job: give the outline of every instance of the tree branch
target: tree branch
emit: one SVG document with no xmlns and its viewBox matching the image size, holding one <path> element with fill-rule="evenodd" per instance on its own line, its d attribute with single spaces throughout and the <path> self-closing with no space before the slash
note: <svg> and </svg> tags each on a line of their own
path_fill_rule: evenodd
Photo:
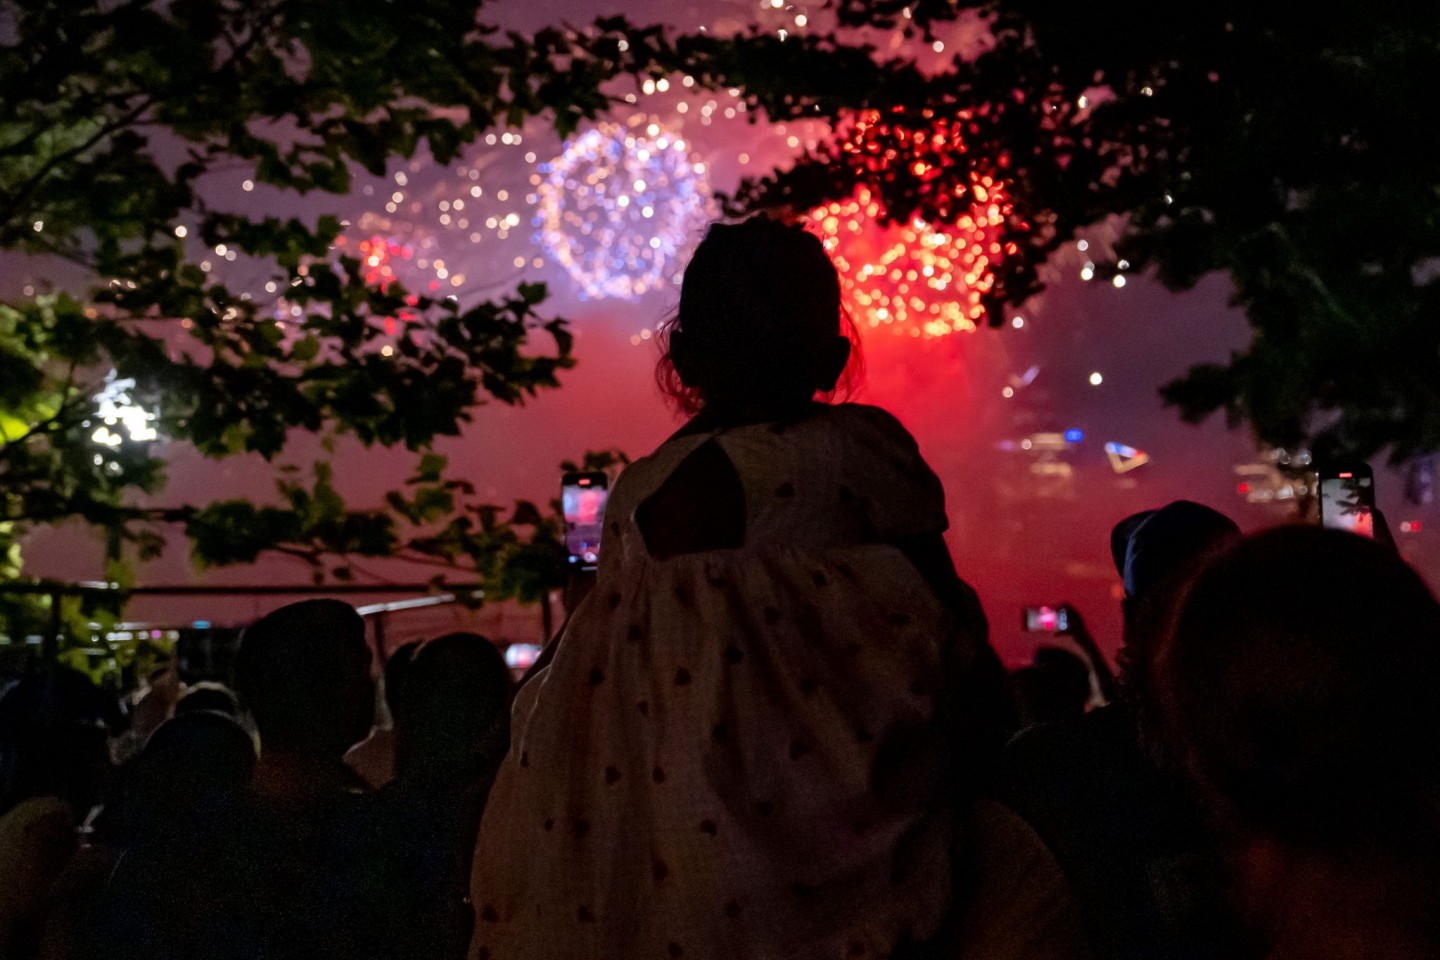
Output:
<svg viewBox="0 0 1440 960">
<path fill-rule="evenodd" d="M 80 398 L 88 398 L 94 391 L 76 391 L 74 387 L 74 377 L 77 367 L 77 361 L 72 361 L 67 372 L 65 385 L 63 389 L 64 398 L 54 414 L 34 425 L 22 435 L 13 439 L 7 439 L 0 447 L 0 460 L 3 460 L 14 446 L 38 434 L 47 434 L 55 432 L 55 428 L 62 420 L 71 405 Z"/>
<path fill-rule="evenodd" d="M 37 172 L 13 194 L 7 204 L 0 208 L 0 222 L 8 223 L 17 212 L 20 205 L 49 174 L 57 165 L 84 153 L 111 135 L 135 123 L 153 103 L 153 95 L 142 99 L 141 103 L 127 114 L 104 126 L 82 144 L 54 155 L 47 160 Z"/>
</svg>

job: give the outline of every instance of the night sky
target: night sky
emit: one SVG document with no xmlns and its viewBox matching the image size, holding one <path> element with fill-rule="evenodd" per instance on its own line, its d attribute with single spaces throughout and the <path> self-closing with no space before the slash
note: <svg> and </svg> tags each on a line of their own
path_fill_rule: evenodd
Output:
<svg viewBox="0 0 1440 960">
<path fill-rule="evenodd" d="M 1024 326 L 915 339 L 878 326 L 863 338 L 868 374 L 856 399 L 890 409 L 904 422 L 945 484 L 951 517 L 949 540 L 961 575 L 976 586 L 990 615 L 994 642 L 1009 662 L 1028 660 L 1034 642 L 1018 630 L 1022 604 L 1074 601 L 1105 648 L 1113 648 L 1118 630 L 1117 577 L 1109 559 L 1108 530 L 1122 516 L 1183 496 L 1217 507 L 1249 529 L 1286 518 L 1287 509 L 1247 503 L 1237 491 L 1236 465 L 1256 460 L 1255 443 L 1244 428 L 1229 432 L 1220 421 L 1192 428 L 1162 406 L 1156 389 L 1196 362 L 1223 360 L 1248 338 L 1244 318 L 1227 305 L 1227 283 L 1215 276 L 1186 294 L 1172 294 L 1142 275 L 1130 275 L 1124 288 L 1079 278 L 1087 258 L 1100 258 L 1113 226 L 1088 233 L 1088 251 L 1069 245 L 1056 260 L 1050 289 L 1020 311 Z M 643 338 L 679 299 L 673 284 L 635 299 L 582 297 L 582 288 L 536 238 L 531 176 L 563 150 L 557 135 L 533 122 L 514 144 L 480 142 L 448 170 L 424 159 L 393 168 L 386 181 L 361 178 L 352 197 L 304 197 L 303 212 L 339 212 L 355 224 L 354 239 L 385 232 L 443 259 L 462 302 L 503 291 L 520 279 L 547 282 L 553 294 L 544 309 L 573 320 L 578 367 L 563 375 L 564 386 L 516 409 L 495 403 L 479 411 L 463 438 L 440 445 L 457 471 L 494 502 L 558 496 L 559 461 L 613 446 L 637 457 L 649 451 L 679 424 L 654 387 L 655 342 Z M 768 170 L 823 130 L 748 123 L 729 96 L 694 93 L 673 77 L 669 89 L 646 96 L 629 81 L 617 91 L 637 94 L 637 103 L 611 119 L 639 111 L 686 140 L 691 160 L 703 163 L 710 187 L 730 190 L 742 173 Z M 264 496 L 273 488 L 273 468 L 254 458 L 210 463 L 176 446 L 166 503 L 233 495 Z M 191 567 L 178 531 L 168 555 L 139 571 L 138 583 L 306 583 L 305 565 L 285 558 L 201 575 Z M 627 4 L 630 20 L 730 30 L 754 14 L 772 28 L 813 4 L 776 11 L 740 2 L 712 4 Z M 41 530 L 26 545 L 33 574 L 88 579 L 100 575 L 99 547 L 76 531 Z M 403 476 L 408 457 L 343 445 L 335 473 L 353 505 L 373 503 Z M 130 617 L 170 623 L 242 621 L 280 600 L 225 600 L 137 600 Z M 519 30 L 559 22 L 580 23 L 615 6 L 588 0 L 497 4 L 496 18 Z M 249 213 L 296 209 L 296 200 L 243 186 L 244 170 L 213 177 L 204 192 Z M 1394 527 L 1427 514 L 1401 500 L 1401 476 L 1377 470 L 1378 496 Z M 531 615 L 494 611 L 481 624 L 504 639 L 531 640 L 537 629 Z M 1112 470 L 1102 447 L 1111 441 L 1147 452 L 1151 462 L 1121 476 Z M 1083 439 L 1054 455 L 1020 448 L 1035 433 L 1083 430 Z M 1433 581 L 1437 567 L 1426 533 L 1400 536 L 1403 548 Z M 919 50 L 932 63 L 978 41 L 973 27 L 940 32 L 946 51 Z M 360 569 L 399 580 L 426 580 L 433 572 L 361 560 Z M 441 202 L 463 197 L 473 231 L 438 223 Z M 456 613 L 396 620 L 400 631 L 426 632 Z M 245 265 L 211 257 L 226 278 L 247 277 Z M 289 457 L 303 464 L 315 453 L 314 443 L 302 438 Z M 485 222 L 519 216 L 503 238 Z M 265 275 L 254 271 L 257 297 Z"/>
</svg>

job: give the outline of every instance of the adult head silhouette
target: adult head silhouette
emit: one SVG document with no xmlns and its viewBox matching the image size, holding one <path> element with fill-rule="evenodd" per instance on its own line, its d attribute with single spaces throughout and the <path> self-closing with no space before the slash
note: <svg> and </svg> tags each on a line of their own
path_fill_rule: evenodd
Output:
<svg viewBox="0 0 1440 960">
<path fill-rule="evenodd" d="M 448 634 L 428 641 L 415 650 L 406 667 L 396 701 L 396 774 L 402 779 L 417 777 L 465 781 L 492 773 L 509 747 L 509 705 L 512 682 L 510 672 L 496 646 L 483 636 L 464 632 Z"/>
<path fill-rule="evenodd" d="M 1036 651 L 1031 664 L 1012 672 L 1011 681 L 1020 713 L 1022 726 L 1061 721 L 1081 716 L 1091 696 L 1090 669 L 1080 657 L 1060 647 L 1042 646 Z"/>
<path fill-rule="evenodd" d="M 216 712 L 235 718 L 239 718 L 240 710 L 238 700 L 234 692 L 224 685 L 213 681 L 203 681 L 188 686 L 175 705 L 174 712 L 176 716 L 189 712 L 202 711 Z"/>
<path fill-rule="evenodd" d="M 248 784 L 256 762 L 254 744 L 241 726 L 230 716 L 212 710 L 190 710 L 176 715 L 158 728 L 128 769 L 120 802 L 120 829 L 128 840 L 184 836 L 186 826 L 202 826 L 212 818 L 225 815 L 236 796 Z"/>
<path fill-rule="evenodd" d="M 242 636 L 235 666 L 237 688 L 260 733 L 262 755 L 274 752 L 326 760 L 339 761 L 349 747 L 367 737 L 374 716 L 374 691 L 370 671 L 371 654 L 365 639 L 363 618 L 349 605 L 336 600 L 317 599 L 290 604 L 271 613 L 247 627 Z"/>
<path fill-rule="evenodd" d="M 471 633 L 451 633 L 414 647 L 398 681 L 387 690 L 395 722 L 395 779 L 379 792 L 380 812 L 373 849 L 364 859 L 373 876 L 365 887 L 376 895 L 366 913 L 371 918 L 376 955 L 403 958 L 463 956 L 474 924 L 474 911 L 466 899 L 470 864 L 481 817 L 496 771 L 509 746 L 510 674 L 499 651 L 485 637 Z"/>
<path fill-rule="evenodd" d="M 1262 532 L 1232 547 L 1201 572 L 1188 589 L 1156 656 L 1157 705 L 1167 751 L 1196 786 L 1233 854 L 1230 859 L 1244 902 L 1275 948 L 1295 956 L 1331 956 L 1362 940 L 1376 956 L 1435 955 L 1440 909 L 1440 696 L 1440 605 L 1417 574 L 1390 549 L 1353 534 L 1299 525 Z"/>
<path fill-rule="evenodd" d="M 40 935 L 48 916 L 55 912 L 60 878 L 74 860 L 78 847 L 77 827 L 100 797 L 111 766 L 106 721 L 115 718 L 118 704 L 77 671 L 52 664 L 29 673 L 0 694 L 0 957 L 40 955 Z"/>
<path fill-rule="evenodd" d="M 392 652 L 386 660 L 383 670 L 383 690 L 386 707 L 393 721 L 401 707 L 401 698 L 406 672 L 416 652 L 421 647 L 421 641 L 415 640 L 406 642 Z"/>
<path fill-rule="evenodd" d="M 54 797 L 70 804 L 79 818 L 96 802 L 108 770 L 107 725 L 117 718 L 117 705 L 84 675 L 69 668 L 54 666 L 34 671 L 9 686 L 0 696 L 0 815 L 22 800 L 43 796 Z"/>
<path fill-rule="evenodd" d="M 253 740 L 234 718 L 218 711 L 193 709 L 178 713 L 158 727 L 124 771 L 120 786 L 105 809 L 104 841 L 92 851 L 104 854 L 102 882 L 91 897 L 72 906 L 68 925 L 79 947 L 74 955 L 122 960 L 180 956 L 208 960 L 258 955 L 258 942 L 236 918 L 250 896 L 263 895 L 263 889 L 235 858 L 240 849 L 228 842 L 233 832 L 259 842 L 273 843 L 273 831 L 248 830 L 236 823 L 257 761 Z"/>
</svg>

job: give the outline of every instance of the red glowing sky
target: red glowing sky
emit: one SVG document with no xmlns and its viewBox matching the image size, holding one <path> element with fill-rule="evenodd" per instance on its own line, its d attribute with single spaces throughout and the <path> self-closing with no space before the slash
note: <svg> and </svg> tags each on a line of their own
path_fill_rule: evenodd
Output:
<svg viewBox="0 0 1440 960">
<path fill-rule="evenodd" d="M 1249 529 L 1284 517 L 1236 495 L 1234 465 L 1254 459 L 1254 445 L 1246 431 L 1229 432 L 1219 423 L 1188 427 L 1160 403 L 1156 389 L 1194 363 L 1222 360 L 1247 339 L 1244 321 L 1228 305 L 1224 279 L 1213 277 L 1188 294 L 1173 295 L 1141 275 L 1122 288 L 1078 279 L 1085 256 L 1071 247 L 1055 262 L 1055 283 L 1023 312 L 1025 325 L 932 339 L 900 337 L 881 327 L 864 339 L 868 372 L 858 399 L 891 409 L 911 430 L 946 487 L 952 522 L 949 540 L 961 574 L 976 585 L 990 615 L 995 642 L 1010 662 L 1027 660 L 1035 642 L 1018 631 L 1021 604 L 1066 601 L 1079 605 L 1105 647 L 1114 647 L 1119 622 L 1107 536 L 1112 524 L 1129 513 L 1184 496 L 1221 508 Z M 527 220 L 508 240 L 467 245 L 458 233 L 434 232 L 445 256 L 498 290 L 518 279 L 545 280 L 555 294 L 547 309 L 572 319 L 579 365 L 563 377 L 564 386 L 521 407 L 487 406 L 461 439 L 441 445 L 454 466 L 488 498 L 548 500 L 558 494 L 558 463 L 590 449 L 617 447 L 636 457 L 650 450 L 678 425 L 653 386 L 654 340 L 633 341 L 674 307 L 670 289 L 635 301 L 581 300 L 574 284 L 553 261 L 534 268 L 529 214 L 515 197 Z M 681 96 L 677 89 L 636 105 L 683 129 L 717 188 L 733 187 L 743 172 L 757 172 L 793 152 L 786 138 L 806 139 L 815 130 L 782 130 L 723 116 L 723 95 L 708 126 L 696 122 L 707 96 Z M 271 469 L 254 459 L 213 463 L 174 449 L 168 502 L 200 502 L 218 495 L 264 496 L 273 486 Z M 179 548 L 139 572 L 141 583 L 307 583 L 308 572 L 294 561 L 273 559 L 251 568 L 196 574 Z M 477 184 L 523 192 L 531 169 L 521 155 L 531 149 L 543 163 L 559 150 L 559 140 L 536 124 L 520 148 L 476 146 L 461 165 L 479 170 Z M 35 573 L 80 579 L 100 575 L 99 548 L 77 532 L 47 530 L 32 535 L 26 551 Z M 342 447 L 335 472 L 353 503 L 371 503 L 400 479 L 408 461 L 397 455 Z M 169 622 L 243 620 L 276 604 L 269 601 L 144 600 L 132 605 L 132 617 Z M 1068 480 L 1034 471 L 1036 454 L 999 448 L 1036 433 L 1080 428 L 1085 437 L 1059 457 L 1072 471 Z M 505 12 L 517 28 L 586 18 L 573 1 L 536 0 Z M 632 21 L 699 22 L 700 8 L 685 3 L 626 6 Z M 1146 450 L 1152 462 L 1122 477 L 1111 471 L 1102 449 L 1111 440 Z M 373 190 L 329 205 L 356 220 L 382 203 L 394 184 L 372 181 Z M 459 175 L 424 164 L 412 170 L 411 194 L 433 197 Z M 1383 473 L 1378 479 L 1379 500 L 1395 520 L 1405 515 L 1397 478 Z M 749 2 L 704 7 L 709 23 L 745 16 Z M 256 212 L 276 199 L 257 189 L 242 202 Z M 218 194 L 240 198 L 237 178 L 207 185 Z M 401 578 L 427 578 L 377 564 L 364 566 Z M 975 42 L 966 27 L 950 40 L 955 47 Z M 534 626 L 522 618 L 511 622 L 519 640 Z M 306 209 L 326 209 L 324 201 L 307 197 Z M 682 99 L 693 105 L 683 116 L 676 111 Z"/>
</svg>

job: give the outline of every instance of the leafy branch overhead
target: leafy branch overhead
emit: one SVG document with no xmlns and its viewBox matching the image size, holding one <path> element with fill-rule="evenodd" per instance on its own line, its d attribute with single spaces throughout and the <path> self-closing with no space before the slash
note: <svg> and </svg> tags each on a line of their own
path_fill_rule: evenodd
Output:
<svg viewBox="0 0 1440 960">
<path fill-rule="evenodd" d="M 248 452 L 279 459 L 297 432 L 353 437 L 366 445 L 405 446 L 425 463 L 435 439 L 458 434 L 477 406 L 491 400 L 514 404 L 559 384 L 559 373 L 574 363 L 565 321 L 540 315 L 544 285 L 523 283 L 496 302 L 462 303 L 366 284 L 359 260 L 338 253 L 339 218 L 258 217 L 238 211 L 206 179 L 240 170 L 280 194 L 347 193 L 356 168 L 376 174 L 422 150 L 446 164 L 487 128 L 547 116 L 563 134 L 613 102 L 601 85 L 640 66 L 640 57 L 680 56 L 673 48 L 650 50 L 643 33 L 615 20 L 585 32 L 546 30 L 532 40 L 477 27 L 475 9 L 447 2 L 263 2 L 183 1 L 0 6 L 0 86 L 8 92 L 0 126 L 0 246 L 37 281 L 0 302 L 0 486 L 0 545 L 11 555 L 28 526 L 74 518 L 108 529 L 112 546 L 127 540 L 150 557 L 162 547 L 156 523 L 184 522 L 203 562 L 248 560 L 268 549 L 305 552 L 318 523 L 329 546 L 371 555 L 394 546 L 392 526 L 376 516 L 346 513 L 329 476 L 317 471 L 303 512 L 294 480 L 283 482 L 297 519 L 223 502 L 210 507 L 152 507 L 165 486 L 159 452 L 120 434 L 98 448 L 96 395 L 107 375 L 133 384 L 134 400 L 158 412 L 158 434 L 216 457 Z M 228 249 L 270 276 L 266 296 L 255 283 L 238 289 L 209 274 L 200 250 Z M 412 520 L 433 520 L 443 500 L 425 491 Z M 393 338 L 383 322 L 401 311 L 416 321 Z M 273 320 L 280 296 L 294 324 Z"/>
<path fill-rule="evenodd" d="M 420 456 L 416 474 L 406 480 L 405 489 L 387 493 L 383 508 L 351 511 L 334 487 L 332 469 L 326 461 L 314 465 L 313 482 L 301 483 L 293 469 L 282 469 L 277 506 L 262 506 L 240 499 L 217 502 L 181 515 L 198 556 L 211 565 L 253 562 L 264 552 L 279 549 L 310 564 L 318 579 L 328 576 L 347 581 L 354 575 L 350 563 L 361 558 L 386 557 L 476 574 L 484 584 L 486 599 L 537 603 L 565 584 L 569 572 L 562 508 L 557 500 L 540 507 L 523 499 L 507 509 L 477 500 L 471 483 L 446 477 L 446 457 L 431 453 Z M 583 469 L 616 473 L 628 461 L 620 451 L 587 452 Z"/>
<path fill-rule="evenodd" d="M 977 58 L 954 62 L 919 85 L 880 86 L 865 105 L 922 135 L 947 127 L 961 133 L 945 145 L 954 162 L 915 167 L 914 142 L 896 141 L 891 162 L 826 143 L 783 170 L 745 182 L 731 203 L 738 209 L 779 204 L 800 209 L 849 196 L 858 181 L 867 186 L 891 218 L 953 223 L 974 169 L 1002 174 L 1015 205 L 1001 236 L 1015 245 L 985 299 L 992 324 L 1041 289 L 1039 266 L 1084 226 L 1117 217 L 1122 234 L 1109 262 L 1096 264 L 1096 275 L 1149 270 L 1171 289 L 1187 290 L 1208 274 L 1226 274 L 1255 334 L 1247 348 L 1225 361 L 1199 367 L 1162 390 L 1186 420 L 1198 421 L 1218 411 L 1275 445 L 1310 443 L 1323 458 L 1369 458 L 1386 451 L 1394 461 L 1440 450 L 1440 132 L 1432 95 L 1440 74 L 1440 5 L 1407 3 L 1327 9 L 1324 16 L 1299 16 L 1287 5 L 1183 2 L 1162 4 L 953 3 L 948 0 L 835 0 L 834 7 L 845 26 L 900 30 L 926 40 L 958 19 L 984 20 L 989 44 Z"/>
</svg>

